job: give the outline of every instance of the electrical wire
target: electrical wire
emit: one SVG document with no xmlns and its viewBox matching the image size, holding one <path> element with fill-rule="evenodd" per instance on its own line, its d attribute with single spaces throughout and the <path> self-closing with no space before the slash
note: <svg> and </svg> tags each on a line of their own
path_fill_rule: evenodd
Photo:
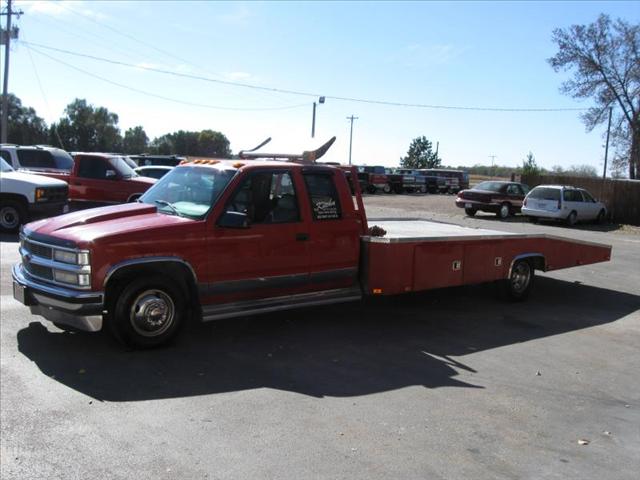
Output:
<svg viewBox="0 0 640 480">
<path fill-rule="evenodd" d="M 27 49 L 52 60 L 84 74 L 122 88 L 144 95 L 172 102 L 190 106 L 219 110 L 234 111 L 267 111 L 293 109 L 295 108 L 308 107 L 308 103 L 294 105 L 275 107 L 248 108 L 240 107 L 229 107 L 217 106 L 186 101 L 164 96 L 139 89 L 108 79 L 85 70 L 56 58 L 27 45 L 27 42 L 22 42 L 27 48 Z"/>
<path fill-rule="evenodd" d="M 330 95 L 322 95 L 315 93 L 271 87 L 260 86 L 246 83 L 215 79 L 196 75 L 177 72 L 151 67 L 137 65 L 87 54 L 80 53 L 30 42 L 20 41 L 21 43 L 74 56 L 126 67 L 140 69 L 173 76 L 214 83 L 251 89 L 281 93 L 300 96 L 313 97 L 323 96 L 328 99 L 351 102 L 389 106 L 447 110 L 501 112 L 567 112 L 584 111 L 588 108 L 563 107 L 559 108 L 526 108 L 492 107 L 462 106 L 412 103 L 378 100 L 362 98 Z"/>
<path fill-rule="evenodd" d="M 27 48 L 29 56 L 34 72 L 39 88 L 43 98 L 48 115 L 51 116 L 51 109 L 48 100 L 44 91 L 40 77 L 37 70 L 35 62 L 31 53 L 31 49 Z M 64 144 L 59 134 L 58 129 L 55 123 L 52 126 L 59 143 L 62 149 L 65 149 Z"/>
</svg>

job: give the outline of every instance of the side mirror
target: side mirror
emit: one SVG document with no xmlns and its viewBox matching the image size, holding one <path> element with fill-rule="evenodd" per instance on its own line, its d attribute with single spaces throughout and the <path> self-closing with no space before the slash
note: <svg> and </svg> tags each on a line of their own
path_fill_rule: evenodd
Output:
<svg viewBox="0 0 640 480">
<path fill-rule="evenodd" d="M 246 213 L 231 211 L 227 211 L 219 218 L 217 225 L 224 228 L 249 228 L 249 221 L 248 217 Z"/>
<path fill-rule="evenodd" d="M 105 174 L 105 178 L 108 179 L 117 179 L 117 175 L 115 171 L 113 170 L 106 170 Z"/>
</svg>

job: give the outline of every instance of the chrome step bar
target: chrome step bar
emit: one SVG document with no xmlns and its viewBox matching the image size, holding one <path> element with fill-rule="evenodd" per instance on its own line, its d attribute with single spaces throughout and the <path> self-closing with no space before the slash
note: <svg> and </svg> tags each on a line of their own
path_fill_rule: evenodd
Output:
<svg viewBox="0 0 640 480">
<path fill-rule="evenodd" d="M 256 314 L 313 306 L 325 305 L 345 302 L 356 301 L 362 299 L 362 293 L 359 286 L 346 288 L 329 290 L 262 299 L 213 305 L 203 306 L 202 311 L 202 320 L 203 322 Z"/>
</svg>

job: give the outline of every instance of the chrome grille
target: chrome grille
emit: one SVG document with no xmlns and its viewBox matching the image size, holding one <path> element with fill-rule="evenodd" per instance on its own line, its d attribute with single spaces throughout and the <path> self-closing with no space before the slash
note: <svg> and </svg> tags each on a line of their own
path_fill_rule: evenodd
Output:
<svg viewBox="0 0 640 480">
<path fill-rule="evenodd" d="M 53 270 L 49 267 L 47 267 L 32 263 L 24 258 L 23 260 L 23 264 L 27 272 L 36 277 L 41 278 L 47 280 L 53 280 Z"/>
<path fill-rule="evenodd" d="M 25 239 L 24 242 L 24 248 L 34 255 L 48 259 L 52 259 L 53 255 L 52 248 L 39 244 L 30 241 Z"/>
</svg>

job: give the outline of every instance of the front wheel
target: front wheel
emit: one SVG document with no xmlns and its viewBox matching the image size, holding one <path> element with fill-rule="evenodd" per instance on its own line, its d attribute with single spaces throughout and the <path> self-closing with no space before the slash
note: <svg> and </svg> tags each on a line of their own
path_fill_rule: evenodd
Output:
<svg viewBox="0 0 640 480">
<path fill-rule="evenodd" d="M 599 224 L 603 224 L 605 220 L 605 217 L 606 215 L 604 210 L 601 210 L 598 214 L 596 219 L 596 223 Z"/>
<path fill-rule="evenodd" d="M 506 292 L 508 298 L 514 301 L 524 301 L 529 295 L 533 284 L 534 274 L 534 270 L 530 262 L 526 260 L 519 260 L 514 263 L 511 269 L 509 277 L 505 282 Z"/>
<path fill-rule="evenodd" d="M 390 194 L 392 191 L 392 189 L 390 185 L 389 184 L 385 184 L 383 188 L 383 192 L 386 194 Z"/>
<path fill-rule="evenodd" d="M 186 315 L 184 297 L 179 287 L 162 278 L 154 278 L 150 277 L 137 279 L 126 285 L 117 298 L 113 311 L 108 321 L 111 330 L 115 337 L 127 347 L 136 348 L 151 348 L 166 344 L 173 340 L 177 335 Z"/>
<path fill-rule="evenodd" d="M 21 224 L 26 223 L 27 217 L 26 209 L 21 202 L 13 200 L 7 200 L 2 202 L 0 209 L 0 228 L 2 231 L 12 233 L 17 231 Z"/>
<path fill-rule="evenodd" d="M 476 212 L 476 210 L 472 208 L 465 208 L 465 213 L 469 216 L 475 216 Z"/>
</svg>

